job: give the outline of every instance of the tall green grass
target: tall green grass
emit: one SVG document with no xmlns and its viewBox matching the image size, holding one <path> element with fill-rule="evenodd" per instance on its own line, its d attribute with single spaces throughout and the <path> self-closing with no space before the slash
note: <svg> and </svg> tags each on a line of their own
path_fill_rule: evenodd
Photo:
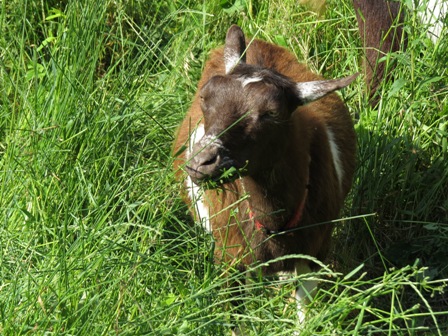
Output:
<svg viewBox="0 0 448 336">
<path fill-rule="evenodd" d="M 355 118 L 358 137 L 358 167 L 354 186 L 343 214 L 346 220 L 337 222 L 332 254 L 320 273 L 306 276 L 322 278 L 322 286 L 309 311 L 307 324 L 297 327 L 295 306 L 290 295 L 298 278 L 250 280 L 243 298 L 246 308 L 242 314 L 232 311 L 225 267 L 213 265 L 213 239 L 190 219 L 171 170 L 171 143 L 177 126 L 188 108 L 209 49 L 222 43 L 229 24 L 238 22 L 246 33 L 288 47 L 313 70 L 331 78 L 360 71 L 362 52 L 351 1 L 330 1 L 325 18 L 318 18 L 294 1 L 227 1 L 216 2 L 176 1 L 167 3 L 150 1 L 49 1 L 13 0 L 0 3 L 0 333 L 7 335 L 35 334 L 80 335 L 226 335 L 235 321 L 243 323 L 249 335 L 290 335 L 293 329 L 303 328 L 303 335 L 332 334 L 445 335 L 448 330 L 447 295 L 442 291 L 448 278 L 448 132 L 447 81 L 448 41 L 445 35 L 434 47 L 413 9 L 406 18 L 409 50 L 390 55 L 385 61 L 397 64 L 392 79 L 380 88 L 382 98 L 377 109 L 369 108 L 361 79 L 342 93 Z"/>
</svg>

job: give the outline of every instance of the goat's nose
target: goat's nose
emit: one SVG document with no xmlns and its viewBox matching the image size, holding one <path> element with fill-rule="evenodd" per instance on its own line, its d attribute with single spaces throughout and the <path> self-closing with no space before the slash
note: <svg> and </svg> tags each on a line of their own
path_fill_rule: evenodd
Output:
<svg viewBox="0 0 448 336">
<path fill-rule="evenodd" d="M 220 156 L 218 148 L 214 147 L 210 147 L 203 149 L 193 156 L 187 166 L 188 173 L 194 182 L 199 182 L 211 178 L 215 176 L 219 173 L 219 169 L 221 161 L 221 156 Z"/>
<path fill-rule="evenodd" d="M 208 169 L 211 167 L 213 167 L 213 165 L 219 161 L 219 154 L 212 154 L 214 155 L 209 155 L 203 158 L 200 158 L 203 160 L 199 162 L 199 167 L 205 169 L 203 168 Z"/>
</svg>

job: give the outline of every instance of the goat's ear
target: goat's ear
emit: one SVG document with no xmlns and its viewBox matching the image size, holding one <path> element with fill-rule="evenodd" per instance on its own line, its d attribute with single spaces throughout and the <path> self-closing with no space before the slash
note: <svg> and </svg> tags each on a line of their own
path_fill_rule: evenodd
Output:
<svg viewBox="0 0 448 336">
<path fill-rule="evenodd" d="M 230 73 L 234 67 L 240 63 L 245 63 L 245 52 L 246 47 L 244 34 L 240 27 L 236 25 L 232 25 L 227 32 L 224 50 L 224 58 L 226 74 Z"/>
<path fill-rule="evenodd" d="M 308 82 L 302 82 L 296 83 L 295 87 L 297 97 L 300 101 L 302 105 L 316 100 L 323 97 L 332 92 L 345 87 L 349 85 L 360 73 L 356 73 L 356 74 L 349 76 L 341 78 L 329 80 L 312 81 Z"/>
</svg>

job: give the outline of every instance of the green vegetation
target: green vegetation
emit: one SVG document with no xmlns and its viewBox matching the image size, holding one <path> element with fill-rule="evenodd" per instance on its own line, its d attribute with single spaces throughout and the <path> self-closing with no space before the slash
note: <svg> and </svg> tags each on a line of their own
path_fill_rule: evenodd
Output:
<svg viewBox="0 0 448 336">
<path fill-rule="evenodd" d="M 0 3 L 0 334 L 9 335 L 228 335 L 233 317 L 245 323 L 248 335 L 289 335 L 297 327 L 295 306 L 290 299 L 296 278 L 282 280 L 254 279 L 244 297 L 247 310 L 240 316 L 230 309 L 225 269 L 212 263 L 213 245 L 212 238 L 190 219 L 171 170 L 171 144 L 176 127 L 187 110 L 209 50 L 224 42 L 225 32 L 231 23 L 239 23 L 247 34 L 286 46 L 314 70 L 329 78 L 361 71 L 362 49 L 350 0 L 330 1 L 325 18 L 320 19 L 293 1 L 149 1 L 101 0 L 97 1 L 9 0 Z M 397 65 L 392 78 L 380 88 L 382 99 L 377 110 L 369 108 L 361 78 L 342 93 L 355 118 L 359 142 L 358 167 L 355 183 L 342 216 L 349 219 L 337 222 L 333 251 L 321 273 L 323 284 L 309 311 L 303 335 L 446 335 L 448 331 L 448 296 L 443 292 L 448 276 L 448 123 L 447 86 L 448 40 L 446 35 L 434 46 L 412 9 L 405 21 L 409 49 L 389 56 L 383 60 Z"/>
</svg>

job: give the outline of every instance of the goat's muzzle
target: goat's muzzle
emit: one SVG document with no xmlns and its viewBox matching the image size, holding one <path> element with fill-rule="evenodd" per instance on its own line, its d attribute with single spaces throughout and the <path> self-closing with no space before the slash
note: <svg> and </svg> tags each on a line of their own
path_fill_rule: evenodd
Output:
<svg viewBox="0 0 448 336">
<path fill-rule="evenodd" d="M 226 170 L 234 166 L 233 161 L 224 154 L 220 147 L 211 145 L 201 149 L 191 156 L 186 166 L 186 169 L 193 182 L 198 185 L 213 181 L 220 184 L 233 178 L 225 174 Z"/>
</svg>

